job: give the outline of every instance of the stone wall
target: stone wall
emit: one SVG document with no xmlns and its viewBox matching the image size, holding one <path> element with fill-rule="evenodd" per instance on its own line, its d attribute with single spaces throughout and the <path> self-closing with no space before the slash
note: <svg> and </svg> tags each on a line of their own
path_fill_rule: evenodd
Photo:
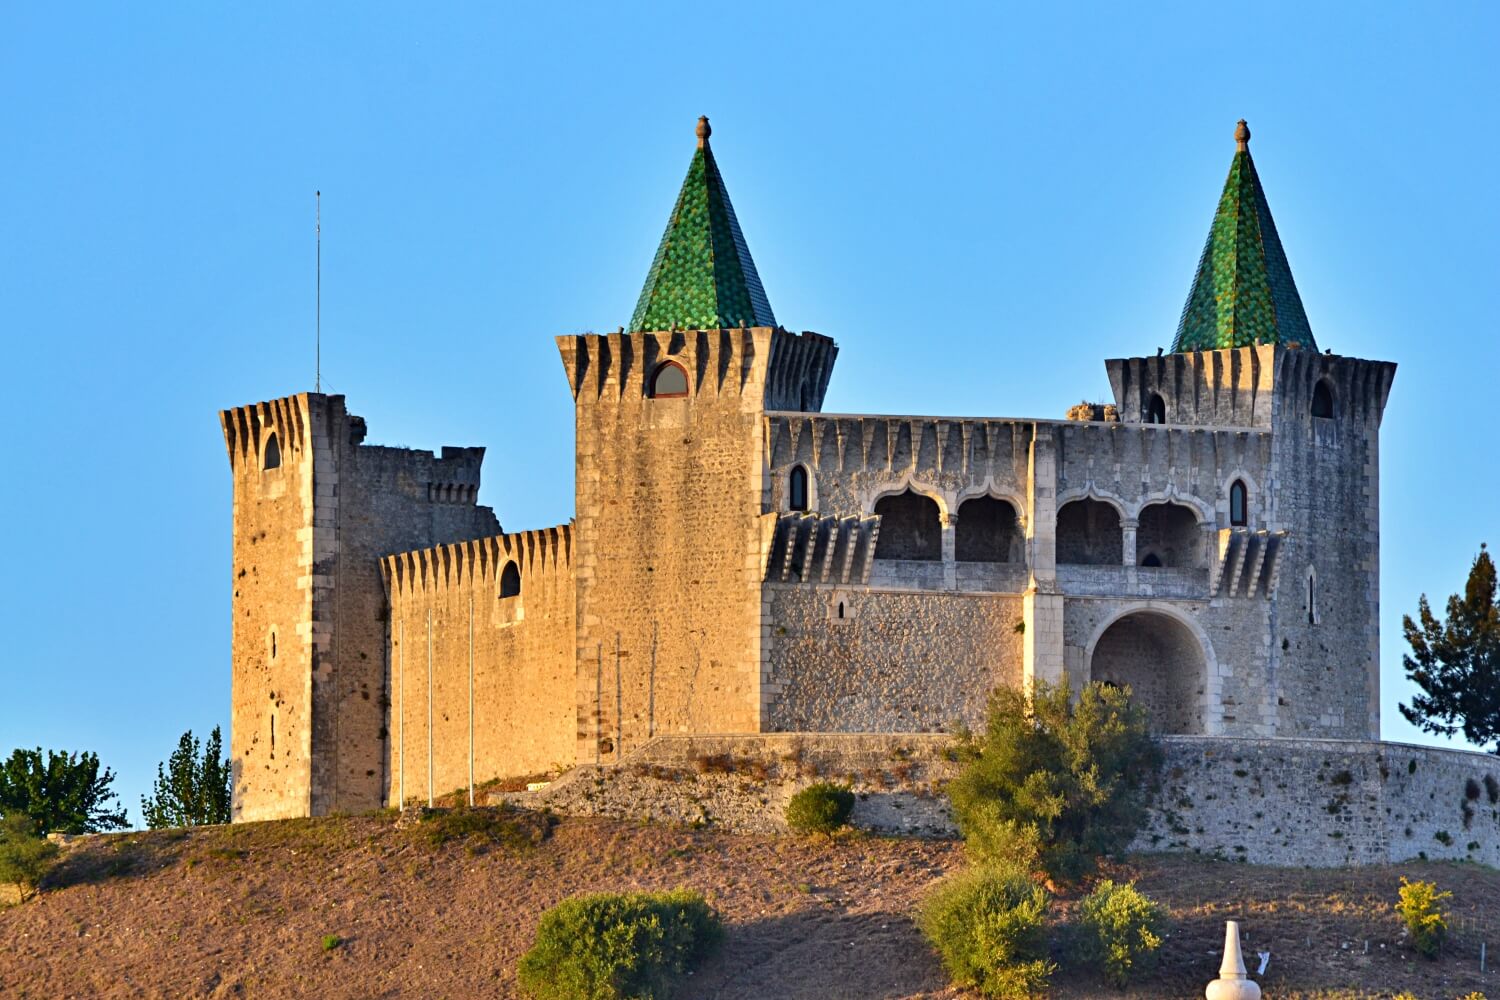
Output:
<svg viewBox="0 0 1500 1000">
<path fill-rule="evenodd" d="M 1470 860 L 1500 867 L 1500 758 L 1490 755 L 1369 741 L 1254 739 L 1179 736 L 1164 738 L 1163 783 L 1145 828 L 1132 849 L 1144 852 L 1194 852 L 1260 864 L 1324 867 L 1398 862 L 1421 857 Z M 949 837 L 956 833 L 942 789 L 957 771 L 945 752 L 950 738 L 936 734 L 782 734 L 757 736 L 661 738 L 635 752 L 620 766 L 580 768 L 541 792 L 508 796 L 512 800 L 575 814 L 713 824 L 745 832 L 782 832 L 785 805 L 795 791 L 816 780 L 845 781 L 856 791 L 855 825 L 878 831 Z"/>
<path fill-rule="evenodd" d="M 559 346 L 576 404 L 577 650 L 577 759 L 581 762 L 617 759 L 658 734 L 713 731 L 752 732 L 760 729 L 760 584 L 767 561 L 767 520 L 762 517 L 763 413 L 767 405 L 819 406 L 836 351 L 827 337 L 759 329 L 562 337 Z M 670 360 L 687 372 L 688 393 L 676 398 L 651 398 L 651 383 L 658 368 Z"/>
<path fill-rule="evenodd" d="M 306 393 L 220 413 L 234 480 L 234 526 L 231 751 L 235 773 L 235 819 L 251 820 L 378 808 L 385 796 L 386 606 L 380 575 L 380 556 L 499 531 L 492 510 L 476 505 L 483 448 L 444 448 L 442 454 L 364 445 L 365 420 L 346 412 L 343 397 Z M 271 435 L 276 437 L 281 467 L 266 469 L 265 455 Z M 270 751 L 272 725 L 276 726 L 276 758 Z"/>
<path fill-rule="evenodd" d="M 769 635 L 766 639 L 766 730 L 802 732 L 906 732 L 939 730 L 961 721 L 971 726 L 982 723 L 988 692 L 1001 685 L 1020 684 L 1023 606 L 1020 595 L 886 591 L 864 587 L 767 585 Z"/>
<path fill-rule="evenodd" d="M 467 788 L 471 777 L 474 782 L 560 770 L 574 763 L 575 601 L 572 573 L 572 529 L 568 526 L 498 536 L 392 556 L 380 561 L 390 595 L 390 646 L 388 682 L 391 697 L 385 802 L 396 805 Z M 519 573 L 519 593 L 507 596 L 500 586 L 509 565 Z"/>
</svg>

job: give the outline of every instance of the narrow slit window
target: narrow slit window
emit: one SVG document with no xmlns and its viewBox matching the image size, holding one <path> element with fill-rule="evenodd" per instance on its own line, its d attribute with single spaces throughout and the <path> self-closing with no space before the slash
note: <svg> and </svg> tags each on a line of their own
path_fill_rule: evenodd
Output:
<svg viewBox="0 0 1500 1000">
<path fill-rule="evenodd" d="M 1309 573 L 1307 580 L 1307 620 L 1310 625 L 1318 624 L 1317 608 L 1316 581 L 1315 574 Z"/>
<path fill-rule="evenodd" d="M 1242 481 L 1236 480 L 1232 485 L 1230 491 L 1230 522 L 1232 526 L 1246 526 L 1248 522 L 1248 490 Z"/>
<path fill-rule="evenodd" d="M 789 477 L 788 496 L 788 504 L 791 511 L 807 511 L 809 506 L 808 497 L 808 473 L 804 466 L 798 465 L 792 469 Z"/>
<path fill-rule="evenodd" d="M 837 608 L 837 616 L 840 620 L 845 618 L 845 602 L 839 601 Z"/>
<path fill-rule="evenodd" d="M 274 757 L 276 738 L 276 717 L 273 712 L 270 717 L 270 752 Z"/>
<path fill-rule="evenodd" d="M 688 396 L 688 383 L 686 371 L 681 365 L 670 361 L 664 363 L 657 368 L 652 381 L 651 398 L 672 398 Z"/>
<path fill-rule="evenodd" d="M 263 470 L 269 470 L 279 468 L 281 464 L 281 453 L 277 437 L 274 432 L 267 437 L 264 449 L 263 462 Z"/>
</svg>

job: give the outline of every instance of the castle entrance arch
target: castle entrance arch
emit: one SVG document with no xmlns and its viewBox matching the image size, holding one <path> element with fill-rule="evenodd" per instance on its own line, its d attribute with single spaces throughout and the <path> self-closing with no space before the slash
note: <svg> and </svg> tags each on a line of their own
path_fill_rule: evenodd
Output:
<svg viewBox="0 0 1500 1000">
<path fill-rule="evenodd" d="M 1144 609 L 1126 613 L 1109 624 L 1096 639 L 1089 657 L 1090 679 L 1132 688 L 1134 702 L 1145 709 L 1153 732 L 1169 734 L 1203 734 L 1209 661 L 1202 642 L 1192 628 L 1178 618 L 1160 611 Z"/>
</svg>

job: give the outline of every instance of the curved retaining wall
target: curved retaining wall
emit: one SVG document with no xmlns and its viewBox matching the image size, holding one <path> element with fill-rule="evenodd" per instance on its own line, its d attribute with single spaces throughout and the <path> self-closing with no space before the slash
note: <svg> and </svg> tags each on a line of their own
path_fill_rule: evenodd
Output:
<svg viewBox="0 0 1500 1000">
<path fill-rule="evenodd" d="M 1144 852 L 1192 851 L 1259 864 L 1329 867 L 1396 862 L 1422 857 L 1472 860 L 1500 868 L 1500 756 L 1382 742 L 1177 736 L 1163 738 L 1163 783 L 1145 828 L 1133 847 Z M 544 790 L 505 798 L 566 813 L 717 825 L 744 832 L 782 831 L 785 804 L 796 790 L 816 780 L 849 781 L 858 795 L 854 823 L 877 832 L 950 837 L 955 831 L 942 786 L 956 772 L 945 751 L 950 738 L 936 734 L 762 734 L 738 736 L 671 736 L 654 739 L 616 766 L 576 768 Z"/>
</svg>

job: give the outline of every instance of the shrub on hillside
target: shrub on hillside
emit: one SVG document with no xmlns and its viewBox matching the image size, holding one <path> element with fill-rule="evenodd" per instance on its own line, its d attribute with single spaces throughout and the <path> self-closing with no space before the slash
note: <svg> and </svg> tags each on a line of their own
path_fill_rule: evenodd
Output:
<svg viewBox="0 0 1500 1000">
<path fill-rule="evenodd" d="M 826 782 L 817 782 L 795 793 L 788 804 L 785 815 L 788 826 L 794 832 L 806 834 L 830 834 L 847 825 L 854 803 L 854 796 L 849 786 Z"/>
<path fill-rule="evenodd" d="M 1090 682 L 1073 701 L 1065 678 L 1060 684 L 1037 683 L 1030 699 L 1021 690 L 1005 687 L 991 693 L 987 726 L 982 735 L 962 737 L 957 752 L 965 767 L 948 788 L 958 824 L 971 854 L 980 862 L 1018 864 L 1056 879 L 1073 879 L 1092 871 L 1099 857 L 1124 850 L 1143 824 L 1161 764 L 1161 753 L 1149 735 L 1144 711 L 1130 702 L 1130 689 Z"/>
<path fill-rule="evenodd" d="M 1439 891 L 1435 883 L 1423 881 L 1409 881 L 1402 876 L 1397 909 L 1411 937 L 1414 946 L 1421 954 L 1435 959 L 1441 947 L 1447 931 L 1446 915 L 1441 904 L 1452 896 L 1451 892 Z"/>
<path fill-rule="evenodd" d="M 542 914 L 535 944 L 520 960 L 517 977 L 524 992 L 535 1000 L 662 1000 L 671 996 L 673 982 L 714 948 L 722 936 L 722 923 L 700 894 L 687 889 L 655 893 L 602 893 L 568 898 Z"/>
<path fill-rule="evenodd" d="M 465 807 L 425 812 L 413 829 L 413 836 L 435 850 L 452 841 L 461 841 L 476 849 L 487 844 L 515 850 L 523 850 L 538 845 L 549 836 L 556 819 L 549 813 L 536 812 L 507 805 L 496 807 Z"/>
<path fill-rule="evenodd" d="M 1111 983 L 1123 989 L 1132 978 L 1155 967 L 1161 943 L 1164 918 L 1161 906 L 1137 889 L 1133 883 L 1119 884 L 1105 879 L 1080 904 L 1078 916 L 1080 958 L 1100 970 Z"/>
<path fill-rule="evenodd" d="M 947 878 L 926 898 L 919 915 L 920 928 L 938 953 L 954 984 L 975 989 L 984 996 L 1004 1000 L 1018 1000 L 1043 995 L 1055 965 L 1046 959 L 1045 918 L 1049 896 L 1022 872 L 981 865 Z"/>
<path fill-rule="evenodd" d="M 37 887 L 59 852 L 59 846 L 48 841 L 37 832 L 36 825 L 26 813 L 12 812 L 0 819 L 0 882 L 17 886 L 22 902 L 35 893 Z"/>
</svg>

